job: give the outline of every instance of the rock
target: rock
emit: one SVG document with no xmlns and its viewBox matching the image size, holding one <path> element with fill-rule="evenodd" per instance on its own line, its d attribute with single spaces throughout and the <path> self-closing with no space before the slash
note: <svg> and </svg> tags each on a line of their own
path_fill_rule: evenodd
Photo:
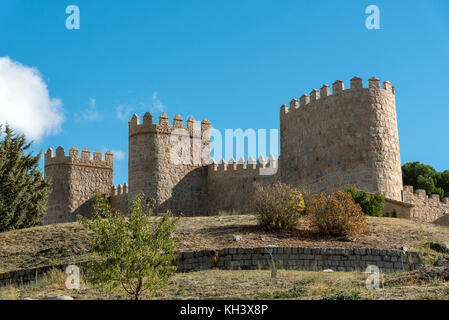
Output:
<svg viewBox="0 0 449 320">
<path fill-rule="evenodd" d="M 438 242 L 440 243 L 434 242 L 430 242 L 430 248 L 438 252 L 445 253 L 449 253 L 449 242 Z"/>
<path fill-rule="evenodd" d="M 43 299 L 45 300 L 74 300 L 74 298 L 69 296 L 48 296 Z"/>
<path fill-rule="evenodd" d="M 403 252 L 407 252 L 408 251 L 408 247 L 404 246 L 403 246 L 399 249 L 403 251 Z"/>
<path fill-rule="evenodd" d="M 231 238 L 232 241 L 240 241 L 241 240 L 241 236 L 236 235 L 232 235 Z"/>
<path fill-rule="evenodd" d="M 347 242 L 348 242 L 354 241 L 354 238 L 348 235 L 345 236 L 340 238 L 339 237 L 338 241 Z"/>
<path fill-rule="evenodd" d="M 326 273 L 331 273 L 335 271 L 331 269 L 326 269 L 322 271 Z"/>
<path fill-rule="evenodd" d="M 182 245 L 185 247 L 189 246 L 189 243 L 185 241 L 184 242 L 183 240 Z"/>
</svg>

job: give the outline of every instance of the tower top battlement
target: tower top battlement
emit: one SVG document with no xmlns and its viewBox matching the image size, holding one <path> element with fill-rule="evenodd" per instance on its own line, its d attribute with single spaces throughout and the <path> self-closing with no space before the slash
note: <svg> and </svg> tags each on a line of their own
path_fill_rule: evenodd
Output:
<svg viewBox="0 0 449 320">
<path fill-rule="evenodd" d="M 158 123 L 153 123 L 153 117 L 151 113 L 147 112 L 143 117 L 141 123 L 139 116 L 135 113 L 128 122 L 129 126 L 129 137 L 136 135 L 146 133 L 150 133 L 171 134 L 171 132 L 177 129 L 186 129 L 191 136 L 196 132 L 202 133 L 210 128 L 210 123 L 208 119 L 203 119 L 200 124 L 200 129 L 196 127 L 197 121 L 191 116 L 188 118 L 186 127 L 183 127 L 183 121 L 182 117 L 178 114 L 174 117 L 173 121 L 171 126 L 170 126 L 168 117 L 165 112 L 159 117 Z"/>
<path fill-rule="evenodd" d="M 104 160 L 103 157 L 102 152 L 98 150 L 93 153 L 93 157 L 91 157 L 91 151 L 86 148 L 81 151 L 81 158 L 79 155 L 79 151 L 76 147 L 72 147 L 69 151 L 69 153 L 66 157 L 65 153 L 65 149 L 60 146 L 56 150 L 56 155 L 52 148 L 49 148 L 45 153 L 45 158 L 44 162 L 46 167 L 51 165 L 60 164 L 64 164 L 86 166 L 102 168 L 113 168 L 113 154 L 111 151 L 107 151 L 104 156 Z"/>
<path fill-rule="evenodd" d="M 368 81 L 368 87 L 364 88 L 362 79 L 358 77 L 351 78 L 349 89 L 345 89 L 345 85 L 343 81 L 339 80 L 335 81 L 332 85 L 332 94 L 329 85 L 325 84 L 319 89 L 321 90 L 314 89 L 308 94 L 303 94 L 298 100 L 294 98 L 290 102 L 288 107 L 285 103 L 281 107 L 281 115 L 297 110 L 308 105 L 312 105 L 316 102 L 328 99 L 334 96 L 347 95 L 358 93 L 362 90 L 380 90 L 383 92 L 390 94 L 395 95 L 395 88 L 388 80 L 383 82 L 383 87 L 381 88 L 379 79 L 375 77 L 370 78 Z"/>
</svg>

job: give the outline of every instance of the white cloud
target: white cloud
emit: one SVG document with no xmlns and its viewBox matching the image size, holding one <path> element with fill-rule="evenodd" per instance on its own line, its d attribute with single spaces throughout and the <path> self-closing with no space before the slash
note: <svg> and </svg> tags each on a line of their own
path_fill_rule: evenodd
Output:
<svg viewBox="0 0 449 320">
<path fill-rule="evenodd" d="M 96 99 L 92 98 L 89 98 L 89 108 L 86 109 L 79 112 L 80 113 L 75 113 L 75 121 L 79 122 L 94 121 L 100 120 L 100 115 L 97 109 L 96 103 Z"/>
<path fill-rule="evenodd" d="M 123 121 L 127 121 L 130 119 L 132 112 L 141 112 L 146 113 L 144 112 L 149 111 L 152 113 L 160 113 L 166 111 L 167 107 L 162 103 L 158 97 L 158 91 L 152 92 L 151 103 L 146 103 L 142 102 L 138 103 L 138 107 L 136 108 L 130 105 L 125 104 L 119 105 L 115 108 L 116 114 L 119 119 Z"/>
<path fill-rule="evenodd" d="M 120 161 L 124 159 L 125 159 L 126 153 L 124 151 L 120 150 L 111 150 L 112 154 L 113 152 L 114 158 L 115 160 Z"/>
<path fill-rule="evenodd" d="M 38 69 L 25 66 L 12 60 L 8 57 L 0 57 L 0 123 L 4 124 L 6 122 L 13 128 L 26 135 L 28 139 L 38 140 L 47 135 L 56 134 L 61 131 L 61 126 L 64 121 L 64 117 L 62 105 L 62 101 L 57 98 L 50 98 L 47 86 L 42 77 Z"/>
<path fill-rule="evenodd" d="M 123 151 L 119 149 L 111 150 L 107 148 L 105 147 L 107 146 L 103 146 L 102 148 L 102 152 L 104 153 L 109 150 L 113 153 L 114 157 L 114 160 L 119 161 L 124 160 L 126 156 L 126 152 Z"/>
<path fill-rule="evenodd" d="M 152 95 L 152 104 L 151 111 L 156 112 L 162 112 L 166 110 L 166 106 L 159 100 L 158 96 L 158 92 L 156 90 Z"/>
<path fill-rule="evenodd" d="M 115 108 L 117 117 L 122 121 L 129 120 L 131 112 L 133 111 L 133 108 L 131 106 L 127 105 L 120 105 Z"/>
</svg>

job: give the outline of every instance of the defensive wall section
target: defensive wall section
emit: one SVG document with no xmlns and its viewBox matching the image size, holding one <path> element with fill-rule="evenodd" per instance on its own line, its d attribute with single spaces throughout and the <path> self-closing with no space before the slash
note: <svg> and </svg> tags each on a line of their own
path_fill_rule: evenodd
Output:
<svg viewBox="0 0 449 320">
<path fill-rule="evenodd" d="M 128 196 L 129 190 L 128 185 L 126 182 L 123 186 L 120 184 L 117 186 L 112 186 L 111 191 L 109 197 L 109 202 L 112 208 L 121 212 L 125 215 L 129 213 L 128 200 Z"/>
<path fill-rule="evenodd" d="M 404 189 L 402 193 L 403 202 L 414 204 L 410 211 L 410 216 L 404 218 L 425 222 L 433 222 L 437 220 L 443 216 L 449 213 L 449 197 L 444 197 L 441 201 L 439 195 L 435 194 L 428 196 L 425 190 L 419 189 L 418 188 L 415 192 L 412 186 L 404 186 Z"/>
<path fill-rule="evenodd" d="M 394 211 L 397 217 L 424 222 L 433 222 L 444 225 L 449 225 L 447 221 L 449 210 L 449 198 L 447 197 L 440 199 L 440 195 L 437 194 L 427 195 L 425 190 L 421 189 L 414 190 L 413 186 L 404 186 L 402 193 L 402 200 L 400 201 L 386 198 L 384 209 L 384 214 L 388 216 L 392 216 Z"/>
<path fill-rule="evenodd" d="M 207 179 L 209 198 L 209 214 L 216 214 L 222 211 L 227 212 L 231 212 L 248 213 L 249 206 L 249 202 L 255 190 L 255 183 L 267 184 L 275 181 L 278 177 L 278 161 L 271 155 L 266 163 L 264 156 L 260 156 L 257 161 L 251 157 L 248 160 L 248 164 L 242 157 L 238 163 L 232 158 L 227 163 L 222 159 L 218 166 L 215 163 L 208 166 L 208 181 Z M 272 170 L 268 172 L 276 174 L 264 174 L 263 170 Z"/>
</svg>

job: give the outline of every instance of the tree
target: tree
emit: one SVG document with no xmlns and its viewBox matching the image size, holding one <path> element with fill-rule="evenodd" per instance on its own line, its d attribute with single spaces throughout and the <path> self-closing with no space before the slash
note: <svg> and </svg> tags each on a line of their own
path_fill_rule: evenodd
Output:
<svg viewBox="0 0 449 320">
<path fill-rule="evenodd" d="M 0 125 L 0 138 L 4 133 L 4 137 L 0 142 L 0 232 L 16 229 L 30 227 L 41 224 L 41 220 L 46 211 L 47 201 L 50 191 L 50 180 L 44 177 L 38 167 L 42 152 L 35 156 L 24 153 L 31 147 L 32 143 L 27 143 L 24 135 L 16 135 L 9 126 L 6 126 L 4 131 Z"/>
<path fill-rule="evenodd" d="M 441 198 L 445 196 L 449 196 L 449 171 L 439 172 L 429 165 L 423 164 L 417 161 L 413 162 L 410 162 L 403 165 L 402 168 L 403 184 L 412 186 L 416 189 L 424 189 L 428 195 L 433 194 L 439 194 Z"/>
<path fill-rule="evenodd" d="M 144 194 L 139 194 L 133 199 L 130 217 L 126 218 L 121 212 L 114 211 L 109 204 L 107 199 L 103 198 L 97 191 L 94 195 L 95 203 L 93 209 L 92 220 L 78 215 L 78 221 L 95 234 L 93 242 L 94 262 L 87 266 L 86 275 L 87 282 L 95 285 L 108 284 L 113 291 L 120 286 L 126 293 L 138 300 L 141 295 L 147 292 L 152 296 L 156 290 L 163 288 L 176 270 L 174 263 L 176 256 L 177 241 L 172 236 L 180 217 L 174 218 L 169 210 L 154 228 L 151 223 L 150 211 L 146 205 Z"/>
</svg>

